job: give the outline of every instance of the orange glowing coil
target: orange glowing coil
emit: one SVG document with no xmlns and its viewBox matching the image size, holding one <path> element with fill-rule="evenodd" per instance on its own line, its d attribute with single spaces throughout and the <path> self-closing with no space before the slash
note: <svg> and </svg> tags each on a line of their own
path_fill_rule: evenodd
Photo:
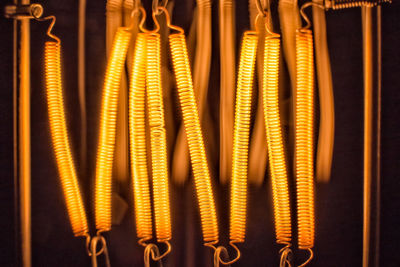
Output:
<svg viewBox="0 0 400 267">
<path fill-rule="evenodd" d="M 213 193 L 211 183 L 208 165 L 199 118 L 197 105 L 193 89 L 193 85 L 185 38 L 183 33 L 169 35 L 169 40 L 173 64 L 177 85 L 183 119 L 188 142 L 190 155 L 198 200 L 200 208 L 200 212 L 204 242 L 208 245 L 212 245 L 218 243 L 218 226 Z"/>
<path fill-rule="evenodd" d="M 235 243 L 244 242 L 245 236 L 246 216 L 247 194 L 247 177 L 249 136 L 251 115 L 251 104 L 253 85 L 253 80 L 258 39 L 258 34 L 254 31 L 248 31 L 244 33 L 240 57 L 239 70 L 237 83 L 234 130 L 233 145 L 232 168 L 231 193 L 230 224 L 230 237 L 231 243 Z"/>
<path fill-rule="evenodd" d="M 77 175 L 70 147 L 66 123 L 61 76 L 61 64 L 60 60 L 61 48 L 59 43 L 55 42 L 45 42 L 45 73 L 47 93 L 48 112 L 49 116 L 51 136 L 63 191 L 66 202 L 69 217 L 73 232 L 75 236 L 84 236 L 88 234 L 88 227 L 86 215 L 77 179 Z"/>
<path fill-rule="evenodd" d="M 129 29 L 120 27 L 115 34 L 114 41 L 107 66 L 103 90 L 100 122 L 100 126 L 96 166 L 95 204 L 95 215 L 96 227 L 99 232 L 107 231 L 111 229 L 111 199 L 112 177 L 112 167 L 115 141 L 116 121 L 118 99 L 118 95 L 121 77 L 125 62 L 126 55 L 131 36 Z"/>
<path fill-rule="evenodd" d="M 146 33 L 146 73 L 147 101 L 150 131 L 151 147 L 152 169 L 154 207 L 156 227 L 156 234 L 158 242 L 166 241 L 171 239 L 171 227 L 168 179 L 168 165 L 166 139 L 166 134 L 164 120 L 164 113 L 162 89 L 161 76 L 161 65 L 160 36 L 158 33 Z"/>
<path fill-rule="evenodd" d="M 281 123 L 279 107 L 279 89 L 278 85 L 279 79 L 279 70 L 280 36 L 276 34 L 265 36 L 264 57 L 263 84 L 263 101 L 265 122 L 271 178 L 273 197 L 274 210 L 275 228 L 277 243 L 282 244 L 289 245 L 291 241 L 291 216 L 289 195 L 288 186 L 286 161 L 283 143 Z"/>
<path fill-rule="evenodd" d="M 314 144 L 313 139 L 314 105 L 314 90 L 313 85 L 314 81 L 313 64 L 313 53 L 312 32 L 307 29 L 302 29 L 297 31 L 296 36 L 296 67 L 297 73 L 296 104 L 296 139 L 295 143 L 296 169 L 297 200 L 298 216 L 298 231 L 299 235 L 298 242 L 300 249 L 309 249 L 312 254 L 311 248 L 314 246 L 314 219 L 314 153 L 313 148 Z"/>
<path fill-rule="evenodd" d="M 130 84 L 129 95 L 129 123 L 131 170 L 133 179 L 133 190 L 137 235 L 141 240 L 141 242 L 152 238 L 152 224 L 151 203 L 148 176 L 146 149 L 145 113 L 146 89 L 145 79 L 146 71 L 146 34 L 139 33 L 136 40 Z"/>
</svg>

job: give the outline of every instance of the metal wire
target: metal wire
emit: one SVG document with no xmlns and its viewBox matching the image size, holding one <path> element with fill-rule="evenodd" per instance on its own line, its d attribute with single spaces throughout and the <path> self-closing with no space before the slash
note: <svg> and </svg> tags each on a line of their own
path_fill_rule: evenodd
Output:
<svg viewBox="0 0 400 267">
<path fill-rule="evenodd" d="M 265 36 L 264 55 L 263 86 L 263 93 L 264 113 L 267 141 L 271 179 L 273 196 L 274 210 L 275 228 L 277 243 L 281 244 L 290 245 L 291 239 L 291 216 L 289 194 L 287 173 L 286 160 L 283 143 L 281 121 L 279 107 L 279 90 L 278 86 L 279 80 L 280 35 L 275 34 Z"/>
<path fill-rule="evenodd" d="M 113 46 L 107 66 L 103 90 L 102 103 L 100 115 L 100 125 L 96 165 L 95 201 L 95 215 L 96 227 L 99 232 L 107 231 L 111 229 L 111 206 L 112 168 L 114 152 L 116 125 L 116 119 L 118 99 L 118 92 L 126 55 L 131 35 L 130 31 L 126 28 L 120 27 L 116 33 Z"/>
<path fill-rule="evenodd" d="M 139 243 L 152 238 L 152 224 L 151 203 L 148 176 L 146 149 L 145 111 L 146 93 L 145 87 L 146 61 L 146 35 L 140 32 L 137 36 L 133 60 L 132 72 L 130 77 L 129 100 L 129 126 L 130 148 L 131 167 L 135 213 L 136 223 L 136 229 L 137 235 L 141 240 Z"/>
<path fill-rule="evenodd" d="M 47 94 L 47 99 L 51 136 L 57 164 L 64 195 L 66 202 L 69 218 L 73 232 L 75 236 L 84 236 L 88 234 L 88 225 L 85 211 L 77 178 L 76 170 L 70 146 L 68 132 L 66 123 L 63 93 L 61 78 L 61 44 L 57 42 L 45 42 L 45 71 Z"/>
<path fill-rule="evenodd" d="M 207 160 L 196 102 L 193 89 L 193 84 L 191 74 L 189 61 L 187 53 L 185 37 L 182 32 L 177 34 L 172 34 L 169 38 L 173 64 L 181 107 L 189 148 L 196 188 L 197 196 L 200 208 L 200 212 L 204 242 L 209 246 L 218 242 L 218 226 L 213 193 L 211 183 Z"/>
<path fill-rule="evenodd" d="M 157 33 L 146 33 L 146 49 L 147 53 L 146 60 L 146 76 L 147 98 L 147 104 L 149 117 L 149 121 L 151 145 L 152 171 L 153 185 L 153 194 L 154 208 L 156 227 L 156 234 L 158 242 L 166 241 L 171 239 L 171 227 L 170 210 L 168 180 L 168 164 L 166 140 L 166 135 L 164 117 L 164 111 L 161 78 L 161 66 L 160 35 Z"/>
<path fill-rule="evenodd" d="M 314 203 L 314 140 L 313 136 L 314 124 L 314 76 L 312 32 L 308 29 L 299 29 L 296 34 L 296 55 L 297 83 L 296 106 L 296 150 L 295 154 L 296 158 L 296 174 L 297 196 L 298 228 L 298 243 L 300 249 L 308 249 L 310 252 L 310 259 L 301 266 L 306 265 L 311 259 L 313 255 L 311 249 L 314 245 L 315 226 Z"/>
</svg>

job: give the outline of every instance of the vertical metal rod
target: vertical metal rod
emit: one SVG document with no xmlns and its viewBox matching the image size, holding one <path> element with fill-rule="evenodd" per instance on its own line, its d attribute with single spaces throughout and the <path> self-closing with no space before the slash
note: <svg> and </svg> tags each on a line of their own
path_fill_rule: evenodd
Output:
<svg viewBox="0 0 400 267">
<path fill-rule="evenodd" d="M 14 24 L 14 116 L 14 160 L 16 160 L 14 167 L 14 172 L 18 205 L 17 205 L 19 221 L 19 230 L 18 243 L 20 243 L 21 254 L 20 255 L 22 266 L 27 267 L 31 267 L 31 155 L 30 132 L 30 18 L 23 19 L 15 19 Z M 19 4 L 28 5 L 30 0 L 14 0 L 14 4 Z"/>
<path fill-rule="evenodd" d="M 363 68 L 364 74 L 364 153 L 363 160 L 364 164 L 363 173 L 364 178 L 363 185 L 363 193 L 364 191 L 363 200 L 363 262 L 362 260 L 363 267 L 369 267 L 369 261 L 370 237 L 371 198 L 372 156 L 372 141 L 373 101 L 373 68 L 372 63 L 373 59 L 372 38 L 372 8 L 362 6 L 362 21 L 363 43 L 363 56 L 364 64 Z"/>
<path fill-rule="evenodd" d="M 79 5 L 78 28 L 78 88 L 79 98 L 81 126 L 80 137 L 80 159 L 79 157 L 80 165 L 80 170 L 81 177 L 86 177 L 87 151 L 87 126 L 86 103 L 85 78 L 85 44 L 86 6 L 86 0 L 79 0 Z"/>
<path fill-rule="evenodd" d="M 380 255 L 380 216 L 381 202 L 380 204 L 381 194 L 381 116 L 382 80 L 382 46 L 381 23 L 381 6 L 377 6 L 376 11 L 376 16 L 377 26 L 376 24 L 377 46 L 376 50 L 377 56 L 377 78 L 376 76 L 377 84 L 377 106 L 376 139 L 377 137 L 376 144 L 376 195 L 375 193 L 376 201 L 376 207 L 375 218 L 376 222 L 375 227 L 375 259 L 374 266 L 379 267 Z"/>
</svg>

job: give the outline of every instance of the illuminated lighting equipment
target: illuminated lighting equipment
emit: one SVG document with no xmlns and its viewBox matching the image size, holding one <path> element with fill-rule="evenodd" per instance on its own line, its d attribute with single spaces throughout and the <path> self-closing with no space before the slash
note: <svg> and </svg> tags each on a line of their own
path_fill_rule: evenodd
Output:
<svg viewBox="0 0 400 267">
<path fill-rule="evenodd" d="M 61 74 L 61 46 L 60 42 L 49 41 L 45 43 L 45 74 L 47 93 L 47 99 L 51 136 L 60 178 L 69 217 L 73 232 L 75 236 L 88 236 L 88 224 L 79 186 L 74 162 L 71 151 L 69 138 L 66 123 Z"/>
<path fill-rule="evenodd" d="M 155 16 L 157 10 L 154 9 L 152 14 L 156 29 L 151 31 L 143 28 L 146 17 L 146 12 L 141 6 L 139 9 L 142 15 L 139 28 L 142 32 L 137 34 L 134 53 L 129 93 L 129 128 L 130 146 L 131 166 L 137 235 L 139 239 L 138 243 L 145 247 L 144 254 L 144 260 L 145 266 L 150 266 L 150 260 L 159 261 L 167 255 L 172 249 L 169 241 L 172 237 L 170 212 L 168 162 L 162 88 L 161 77 L 161 58 L 159 25 Z M 146 106 L 149 123 L 152 169 L 154 216 L 157 241 L 166 245 L 166 251 L 160 255 L 158 245 L 146 242 L 152 239 L 152 218 L 151 201 L 147 166 L 146 133 Z"/>
<path fill-rule="evenodd" d="M 164 112 L 162 91 L 161 78 L 161 66 L 160 35 L 157 33 L 146 33 L 146 76 L 147 104 L 149 117 L 149 121 L 151 145 L 152 171 L 153 187 L 153 195 L 157 241 L 162 242 L 170 240 L 171 236 L 170 206 L 169 201 L 168 178 L 168 166 L 166 142 L 166 134 L 164 120 Z"/>
<path fill-rule="evenodd" d="M 200 215 L 204 241 L 206 246 L 214 247 L 212 246 L 218 243 L 218 237 L 219 233 L 213 193 L 204 144 L 197 105 L 194 93 L 192 79 L 186 45 L 185 36 L 183 30 L 178 27 L 170 25 L 168 16 L 167 21 L 170 28 L 178 31 L 179 33 L 170 35 L 169 39 L 173 65 L 174 69 L 181 108 L 189 149 L 190 156 L 195 182 L 197 196 L 200 208 Z M 166 10 L 164 12 L 168 14 Z"/>
<path fill-rule="evenodd" d="M 286 160 L 283 142 L 281 122 L 279 107 L 279 68 L 280 46 L 280 35 L 275 33 L 271 33 L 266 25 L 266 30 L 267 34 L 265 38 L 264 53 L 263 88 L 262 87 L 264 113 L 269 161 L 273 197 L 275 228 L 276 238 L 278 244 L 287 245 L 281 251 L 281 265 L 288 262 L 287 255 L 291 252 L 289 248 L 291 245 L 291 216 L 287 172 Z"/>
<path fill-rule="evenodd" d="M 111 228 L 111 207 L 112 169 L 115 140 L 117 110 L 118 102 L 118 94 L 121 77 L 125 62 L 125 59 L 131 35 L 129 28 L 120 27 L 116 32 L 112 49 L 107 66 L 103 90 L 101 111 L 100 120 L 100 125 L 96 165 L 95 205 L 95 213 L 96 229 L 100 232 L 109 231 Z"/>
<path fill-rule="evenodd" d="M 300 266 L 306 266 L 313 257 L 312 249 L 314 245 L 315 231 L 314 196 L 314 140 L 313 136 L 314 132 L 314 75 L 313 52 L 313 40 L 312 31 L 309 29 L 310 25 L 309 21 L 304 14 L 304 8 L 313 3 L 309 3 L 302 6 L 301 13 L 307 22 L 307 26 L 297 30 L 296 35 L 296 71 L 297 75 L 296 80 L 296 110 L 295 133 L 295 150 L 296 170 L 297 204 L 298 228 L 298 245 L 300 249 L 310 251 L 310 258 Z"/>
<path fill-rule="evenodd" d="M 136 228 L 137 236 L 141 239 L 139 243 L 145 246 L 143 242 L 152 239 L 152 222 L 151 203 L 148 176 L 146 149 L 145 111 L 146 91 L 145 77 L 146 71 L 146 35 L 143 33 L 138 33 L 136 41 L 130 82 L 129 97 L 129 126 L 131 167 L 133 190 L 135 218 L 136 218 Z"/>
</svg>

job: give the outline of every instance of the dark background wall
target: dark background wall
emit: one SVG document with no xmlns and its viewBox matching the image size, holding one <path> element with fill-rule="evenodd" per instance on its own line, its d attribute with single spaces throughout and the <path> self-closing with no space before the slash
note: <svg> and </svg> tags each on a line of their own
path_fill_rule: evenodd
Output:
<svg viewBox="0 0 400 267">
<path fill-rule="evenodd" d="M 315 258 L 310 266 L 361 266 L 362 238 L 362 164 L 363 98 L 362 75 L 361 21 L 360 9 L 327 12 L 328 35 L 331 57 L 334 86 L 336 117 L 336 130 L 332 178 L 329 184 L 316 186 L 316 233 Z M 84 240 L 73 237 L 69 224 L 51 149 L 43 77 L 43 47 L 47 23 L 32 22 L 32 200 L 32 255 L 33 266 L 90 266 L 90 260 L 85 252 Z M 400 74 L 399 61 L 400 33 L 399 2 L 382 8 L 383 60 L 382 125 L 382 197 L 380 266 L 400 266 L 398 252 L 400 240 L 400 202 L 399 198 L 400 182 L 400 128 L 398 123 L 400 115 Z M 1 231 L 0 266 L 16 266 L 18 261 L 14 207 L 14 195 L 12 166 L 12 21 L 0 17 L 0 173 L 0 227 Z M 202 244 L 193 183 L 183 187 L 172 186 L 171 193 L 173 224 L 173 252 L 165 262 L 165 266 L 211 266 L 211 253 Z M 278 266 L 278 248 L 275 244 L 269 178 L 261 188 L 249 187 L 248 227 L 245 244 L 241 245 L 242 259 L 234 266 Z M 72 142 L 76 149 L 79 145 L 79 115 L 78 111 L 76 59 L 77 43 L 77 1 L 44 1 L 45 13 L 57 15 L 57 21 L 54 31 L 63 41 L 64 86 L 66 90 L 68 121 L 73 135 Z M 87 99 L 89 136 L 96 136 L 100 94 L 102 86 L 106 60 L 105 51 L 105 1 L 87 1 Z M 133 218 L 130 210 L 119 225 L 114 225 L 112 231 L 106 235 L 108 241 L 112 266 L 142 266 L 142 248 L 137 245 Z M 218 2 L 213 0 L 213 51 L 212 74 L 210 82 L 209 104 L 214 111 L 212 118 L 218 123 L 219 70 L 217 11 Z M 229 188 L 216 184 L 217 188 L 218 204 L 221 232 L 221 241 L 226 244 L 228 233 Z M 89 159 L 88 175 L 80 180 L 86 196 L 87 209 L 92 219 L 92 181 L 94 165 L 96 138 L 89 138 Z M 194 1 L 177 0 L 174 10 L 173 20 L 176 24 L 189 29 Z M 247 7 L 247 1 L 237 1 L 237 34 L 238 38 L 249 27 Z M 300 251 L 295 261 L 303 260 Z M 148 8 L 150 1 L 144 1 Z M 131 204 L 128 194 L 126 201 Z M 6 5 L 4 0 L 0 7 Z"/>
</svg>

